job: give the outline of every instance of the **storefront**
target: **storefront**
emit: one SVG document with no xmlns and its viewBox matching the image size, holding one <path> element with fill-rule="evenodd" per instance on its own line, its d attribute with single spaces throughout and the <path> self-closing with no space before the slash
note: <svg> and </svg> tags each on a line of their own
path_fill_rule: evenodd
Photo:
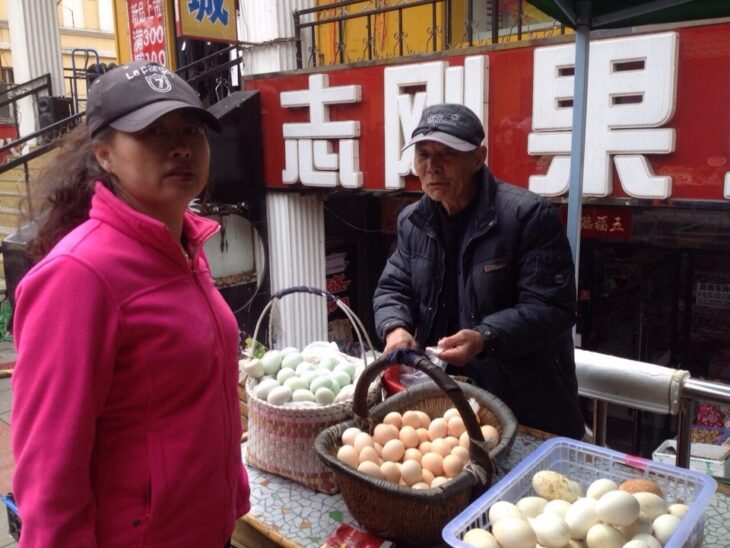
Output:
<svg viewBox="0 0 730 548">
<path fill-rule="evenodd" d="M 662 25 L 648 33 L 600 34 L 592 41 L 589 85 L 582 242 L 580 263 L 578 345 L 583 348 L 690 370 L 693 376 L 729 382 L 727 359 L 730 290 L 727 235 L 730 222 L 730 111 L 723 107 L 730 102 L 729 22 L 684 27 Z M 458 55 L 432 54 L 390 62 L 351 64 L 259 76 L 246 80 L 243 87 L 261 92 L 266 194 L 315 195 L 323 205 L 325 245 L 328 287 L 347 297 L 371 329 L 371 294 L 395 239 L 394 222 L 403 206 L 419 197 L 419 181 L 410 174 L 411 151 L 400 151 L 425 105 L 444 101 L 465 103 L 479 115 L 487 129 L 488 165 L 497 177 L 543 194 L 566 216 L 573 79 L 573 44 L 566 36 L 538 41 L 471 49 Z M 348 337 L 330 322 L 330 330 L 340 342 Z M 269 209 L 269 226 L 278 222 Z"/>
</svg>

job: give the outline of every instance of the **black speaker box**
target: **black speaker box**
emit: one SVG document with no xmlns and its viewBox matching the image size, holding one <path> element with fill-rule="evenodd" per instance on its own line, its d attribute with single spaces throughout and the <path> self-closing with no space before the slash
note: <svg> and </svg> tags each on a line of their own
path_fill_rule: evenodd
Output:
<svg viewBox="0 0 730 548">
<path fill-rule="evenodd" d="M 259 91 L 246 90 L 235 92 L 207 109 L 219 119 L 223 127 L 222 132 L 210 131 L 208 136 L 211 150 L 210 201 L 230 204 L 255 201 L 263 192 L 264 187 L 262 134 L 261 127 L 261 104 Z"/>
<path fill-rule="evenodd" d="M 70 98 L 49 96 L 40 96 L 37 101 L 37 108 L 40 128 L 44 128 L 71 116 L 71 102 Z"/>
</svg>

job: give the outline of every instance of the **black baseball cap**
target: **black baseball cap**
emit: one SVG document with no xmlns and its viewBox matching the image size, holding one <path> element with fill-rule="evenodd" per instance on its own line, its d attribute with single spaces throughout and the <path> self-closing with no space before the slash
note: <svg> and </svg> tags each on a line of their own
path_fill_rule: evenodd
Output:
<svg viewBox="0 0 730 548">
<path fill-rule="evenodd" d="M 467 107 L 459 104 L 444 103 L 430 106 L 424 109 L 418 125 L 412 133 L 411 138 L 402 149 L 404 150 L 420 141 L 435 141 L 459 151 L 472 151 L 480 146 L 485 137 L 483 125 L 474 112 Z"/>
<path fill-rule="evenodd" d="M 89 135 L 93 137 L 99 130 L 108 127 L 127 133 L 140 131 L 162 116 L 177 109 L 191 109 L 197 112 L 205 124 L 217 131 L 221 131 L 221 125 L 218 119 L 204 108 L 195 90 L 181 77 L 159 64 L 143 60 L 138 60 L 115 68 L 95 79 L 89 88 L 86 115 Z"/>
</svg>

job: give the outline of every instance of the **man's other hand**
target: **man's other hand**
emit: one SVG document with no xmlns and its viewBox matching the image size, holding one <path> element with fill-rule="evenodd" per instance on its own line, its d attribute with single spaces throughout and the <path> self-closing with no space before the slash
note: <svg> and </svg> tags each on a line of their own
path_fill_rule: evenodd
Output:
<svg viewBox="0 0 730 548">
<path fill-rule="evenodd" d="M 385 354 L 391 351 L 402 348 L 412 348 L 414 349 L 418 347 L 417 343 L 412 335 L 405 329 L 401 327 L 396 327 L 386 335 L 385 341 L 386 343 L 383 353 Z"/>
<path fill-rule="evenodd" d="M 438 355 L 440 359 L 455 366 L 463 366 L 475 356 L 482 352 L 484 344 L 481 334 L 475 330 L 471 329 L 462 329 L 453 335 L 443 338 L 438 341 L 438 346 L 443 349 Z"/>
</svg>

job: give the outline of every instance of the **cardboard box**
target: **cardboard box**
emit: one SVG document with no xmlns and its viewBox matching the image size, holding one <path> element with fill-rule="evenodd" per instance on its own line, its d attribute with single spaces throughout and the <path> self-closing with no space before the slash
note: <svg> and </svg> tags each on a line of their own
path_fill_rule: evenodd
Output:
<svg viewBox="0 0 730 548">
<path fill-rule="evenodd" d="M 722 445 L 715 445 L 696 443 L 692 443 L 690 453 L 690 469 L 720 478 L 730 478 L 730 447 Z M 655 450 L 652 455 L 652 460 L 667 464 L 674 465 L 676 461 L 676 440 L 665 440 Z"/>
</svg>

